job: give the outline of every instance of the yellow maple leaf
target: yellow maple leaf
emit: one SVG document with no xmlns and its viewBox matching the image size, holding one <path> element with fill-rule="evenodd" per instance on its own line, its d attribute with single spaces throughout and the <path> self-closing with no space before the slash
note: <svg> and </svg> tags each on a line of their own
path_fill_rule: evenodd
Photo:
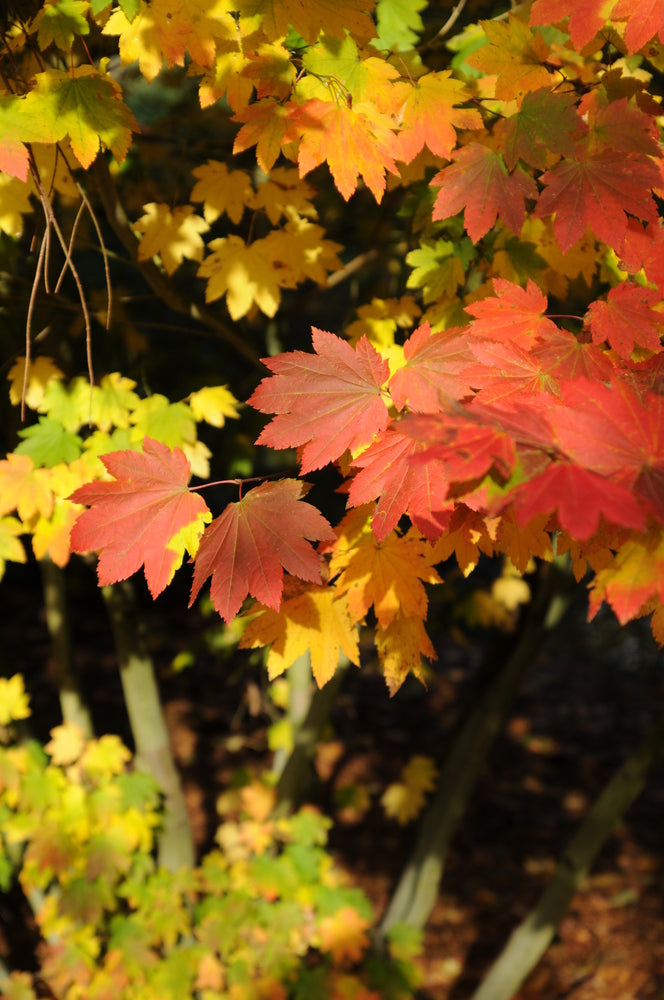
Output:
<svg viewBox="0 0 664 1000">
<path fill-rule="evenodd" d="M 263 242 L 263 252 L 270 256 L 274 266 L 281 265 L 282 287 L 295 287 L 298 283 L 308 279 L 322 285 L 327 281 L 328 273 L 341 268 L 341 262 L 336 254 L 343 247 L 335 242 L 324 238 L 324 228 L 302 218 L 289 220 L 280 230 L 269 233 Z"/>
<path fill-rule="evenodd" d="M 241 112 L 248 106 L 254 89 L 254 83 L 242 72 L 252 64 L 248 57 L 239 50 L 218 53 L 213 65 L 202 77 L 199 86 L 199 99 L 201 108 L 205 109 L 225 97 L 229 105 L 235 113 Z"/>
<path fill-rule="evenodd" d="M 38 357 L 30 362 L 27 375 L 25 401 L 29 408 L 37 410 L 42 403 L 47 385 L 53 380 L 63 380 L 64 375 L 51 359 L 46 357 Z M 10 383 L 9 394 L 10 400 L 13 405 L 19 405 L 22 397 L 25 374 L 25 357 L 19 357 L 12 366 L 7 377 Z"/>
<path fill-rule="evenodd" d="M 63 567 L 68 564 L 70 556 L 70 537 L 73 526 L 81 510 L 80 505 L 76 505 L 66 500 L 56 499 L 52 513 L 49 518 L 39 517 L 33 529 L 32 538 L 32 546 L 35 557 L 39 560 L 47 556 L 58 566 Z"/>
<path fill-rule="evenodd" d="M 344 39 L 347 32 L 358 41 L 365 42 L 376 36 L 376 27 L 369 15 L 375 5 L 374 0 L 309 0 L 305 3 L 300 0 L 236 0 L 235 7 L 246 16 L 262 15 L 262 28 L 270 41 L 285 37 L 291 27 L 312 45 L 318 38 L 323 24 L 327 34 L 339 39 Z"/>
<path fill-rule="evenodd" d="M 395 530 L 380 544 L 370 527 L 370 521 L 364 506 L 359 517 L 354 511 L 342 521 L 338 529 L 338 539 L 333 543 L 330 570 L 332 576 L 340 574 L 334 585 L 336 592 L 347 596 L 349 611 L 354 622 L 362 621 L 372 605 L 380 627 L 387 628 L 399 614 L 424 620 L 429 603 L 423 583 L 442 583 L 441 579 L 433 567 L 435 551 L 412 526 L 405 536 L 399 536 Z"/>
<path fill-rule="evenodd" d="M 114 372 L 103 376 L 99 385 L 93 387 L 92 408 L 92 421 L 101 431 L 109 431 L 113 426 L 123 428 L 129 427 L 130 423 L 129 415 L 139 402 L 139 397 L 133 390 L 136 385 L 135 381 Z"/>
<path fill-rule="evenodd" d="M 211 160 L 191 171 L 197 181 L 191 193 L 191 201 L 203 203 L 203 212 L 206 223 L 212 224 L 225 212 L 235 224 L 240 222 L 246 205 L 250 203 L 253 193 L 253 189 L 248 173 L 242 170 L 229 170 L 226 163 Z"/>
<path fill-rule="evenodd" d="M 127 763 L 131 760 L 131 753 L 116 734 L 106 734 L 97 740 L 93 740 L 88 743 L 81 757 L 81 765 L 90 777 L 97 779 L 106 780 L 123 772 Z"/>
<path fill-rule="evenodd" d="M 359 665 L 359 649 L 357 632 L 351 621 L 345 598 L 336 596 L 333 590 L 325 587 L 312 587 L 283 602 L 278 612 L 258 605 L 258 612 L 247 627 L 240 642 L 240 648 L 255 648 L 270 645 L 267 661 L 268 674 L 271 680 L 280 675 L 300 656 L 310 650 L 312 670 L 317 683 L 321 688 L 334 674 L 342 651 L 354 665 Z"/>
<path fill-rule="evenodd" d="M 488 44 L 478 49 L 467 57 L 468 64 L 486 75 L 496 75 L 495 88 L 495 98 L 508 101 L 520 97 L 529 92 L 552 85 L 553 76 L 545 65 L 550 49 L 539 32 L 533 30 L 517 16 L 510 13 L 508 23 L 487 20 L 480 22 L 488 40 Z"/>
<path fill-rule="evenodd" d="M 237 419 L 239 415 L 238 408 L 239 402 L 226 386 L 217 386 L 215 387 L 205 387 L 191 394 L 188 398 L 189 405 L 197 422 L 204 421 L 215 427 L 223 427 L 227 418 Z"/>
<path fill-rule="evenodd" d="M 241 789 L 240 796 L 243 808 L 249 818 L 259 823 L 264 822 L 273 810 L 276 804 L 276 791 L 259 780 L 255 780 Z"/>
<path fill-rule="evenodd" d="M 517 570 L 522 573 L 526 572 L 529 563 L 532 557 L 539 557 L 550 562 L 553 556 L 550 536 L 545 529 L 550 518 L 549 514 L 540 515 L 534 518 L 526 525 L 522 526 L 517 523 L 513 512 L 510 508 L 501 518 L 497 533 L 497 542 L 501 550 L 505 552 Z"/>
<path fill-rule="evenodd" d="M 431 660 L 438 658 L 421 620 L 398 614 L 386 628 L 377 628 L 375 635 L 375 642 L 385 679 L 391 695 L 395 694 L 411 671 L 422 682 L 422 655 Z"/>
<path fill-rule="evenodd" d="M 381 803 L 387 816 L 396 819 L 399 824 L 404 825 L 416 818 L 423 808 L 427 794 L 433 789 L 437 775 L 437 770 L 432 758 L 420 755 L 414 755 L 402 769 L 400 780 L 389 785 L 381 797 Z"/>
<path fill-rule="evenodd" d="M 26 530 L 19 520 L 13 517 L 0 517 L 0 580 L 4 574 L 6 562 L 10 561 L 22 563 L 26 563 L 26 555 L 24 547 L 18 537 Z"/>
<path fill-rule="evenodd" d="M 76 762 L 79 758 L 85 745 L 85 739 L 81 727 L 76 723 L 68 721 L 50 730 L 51 740 L 44 747 L 45 751 L 50 755 L 52 763 L 61 766 L 67 766 Z"/>
<path fill-rule="evenodd" d="M 274 268 L 272 260 L 264 254 L 265 240 L 258 240 L 248 247 L 240 237 L 233 235 L 228 237 L 215 239 L 208 244 L 208 249 L 212 251 L 203 261 L 198 270 L 199 275 L 208 279 L 206 291 L 206 301 L 211 302 L 226 294 L 226 304 L 232 319 L 236 320 L 247 314 L 255 303 L 262 312 L 270 317 L 275 316 L 281 300 L 280 288 L 283 284 L 283 276 Z"/>
<path fill-rule="evenodd" d="M 276 225 L 283 215 L 291 219 L 301 217 L 315 219 L 319 216 L 312 200 L 315 192 L 312 186 L 300 178 L 297 169 L 288 167 L 279 167 L 272 170 L 269 177 L 258 184 L 249 204 L 250 209 L 265 211 L 272 225 Z"/>
<path fill-rule="evenodd" d="M 49 482 L 49 471 L 45 469 L 35 469 L 31 457 L 9 453 L 6 459 L 0 461 L 0 516 L 16 510 L 21 521 L 27 522 L 37 513 L 49 518 L 53 507 L 53 496 Z"/>
<path fill-rule="evenodd" d="M 444 562 L 454 554 L 464 576 L 469 576 L 478 562 L 480 554 L 493 554 L 494 544 L 488 532 L 483 516 L 463 506 L 457 506 L 446 529 L 434 546 L 437 562 Z"/>
<path fill-rule="evenodd" d="M 33 208 L 30 199 L 30 185 L 23 181 L 6 173 L 0 173 L 0 232 L 4 232 L 14 239 L 18 239 L 23 233 L 23 214 L 32 214 Z"/>
<path fill-rule="evenodd" d="M 133 226 L 134 230 L 143 234 L 139 245 L 138 254 L 140 260 L 147 260 L 159 254 L 166 272 L 170 275 L 179 267 L 185 257 L 199 262 L 203 257 L 204 243 L 200 234 L 209 231 L 208 223 L 201 217 L 195 214 L 192 205 L 183 205 L 172 208 L 162 203 L 149 203 L 143 206 L 144 214 Z"/>
<path fill-rule="evenodd" d="M 360 962 L 369 945 L 369 939 L 367 933 L 370 923 L 366 918 L 362 917 L 354 907 L 347 906 L 340 909 L 332 915 L 321 919 L 318 927 L 319 947 L 322 952 L 329 952 L 336 964 L 355 963 Z"/>
<path fill-rule="evenodd" d="M 0 678 L 0 725 L 8 725 L 11 721 L 28 718 L 30 714 L 29 699 L 24 687 L 23 677 L 18 673 L 9 678 Z"/>
</svg>

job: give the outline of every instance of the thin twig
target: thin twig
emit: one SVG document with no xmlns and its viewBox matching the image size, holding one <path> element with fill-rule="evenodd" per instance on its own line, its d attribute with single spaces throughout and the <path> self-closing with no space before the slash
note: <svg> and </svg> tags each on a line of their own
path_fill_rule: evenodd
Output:
<svg viewBox="0 0 664 1000">
<path fill-rule="evenodd" d="M 54 290 L 55 295 L 59 292 L 62 283 L 67 270 L 70 264 L 75 238 L 78 227 L 85 205 L 81 203 L 74 221 L 72 228 L 64 262 Z M 46 290 L 49 291 L 48 287 Z"/>
<path fill-rule="evenodd" d="M 104 264 L 104 269 L 107 292 L 107 311 L 105 329 L 109 330 L 111 325 L 112 305 L 112 290 L 108 252 L 96 214 L 90 202 L 84 189 L 80 183 L 76 181 L 79 192 L 87 208 L 98 238 Z"/>
<path fill-rule="evenodd" d="M 92 389 L 94 385 L 94 374 L 92 358 L 92 332 L 90 316 L 80 276 L 74 262 L 69 258 L 69 268 L 77 288 L 85 325 L 86 335 L 86 355 L 89 381 L 90 385 L 90 409 L 92 404 Z M 66 257 L 68 253 L 68 247 L 54 213 L 43 186 L 40 181 L 39 192 L 45 212 L 57 236 Z"/>
<path fill-rule="evenodd" d="M 449 33 L 463 11 L 467 0 L 459 0 L 449 16 L 447 20 L 439 30 L 429 41 L 418 47 L 418 51 L 421 52 L 438 48 L 444 43 L 445 36 Z"/>
<path fill-rule="evenodd" d="M 25 421 L 25 410 L 29 371 L 31 360 L 31 332 L 32 320 L 38 287 L 44 264 L 47 243 L 46 234 L 50 226 L 47 219 L 47 228 L 42 239 L 27 309 L 25 337 L 25 357 L 21 401 L 21 421 Z"/>
</svg>

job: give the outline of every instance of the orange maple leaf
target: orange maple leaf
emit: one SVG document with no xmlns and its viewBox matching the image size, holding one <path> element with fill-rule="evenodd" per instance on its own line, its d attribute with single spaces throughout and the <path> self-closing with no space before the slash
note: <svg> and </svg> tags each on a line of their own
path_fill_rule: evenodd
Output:
<svg viewBox="0 0 664 1000">
<path fill-rule="evenodd" d="M 366 918 L 362 917 L 354 907 L 347 906 L 340 909 L 331 916 L 322 918 L 319 925 L 320 951 L 331 953 L 335 963 L 342 964 L 346 962 L 355 963 L 360 962 L 369 944 L 369 939 L 367 933 L 370 923 Z"/>
<path fill-rule="evenodd" d="M 429 73 L 407 86 L 406 97 L 400 112 L 401 129 L 397 137 L 397 159 L 410 163 L 425 145 L 437 155 L 448 159 L 456 144 L 456 129 L 478 129 L 482 127 L 482 117 L 476 109 L 459 108 L 458 105 L 469 99 L 470 91 L 464 83 L 451 77 L 451 71 Z"/>
<path fill-rule="evenodd" d="M 313 99 L 291 111 L 291 128 L 289 135 L 291 139 L 299 138 L 298 164 L 301 176 L 327 161 L 336 186 L 347 201 L 357 188 L 358 177 L 361 176 L 377 202 L 381 201 L 386 185 L 386 171 L 395 174 L 399 173 L 393 158 L 399 153 L 391 119 L 377 110 L 376 106 L 365 100 L 350 107 L 348 103 Z"/>
</svg>

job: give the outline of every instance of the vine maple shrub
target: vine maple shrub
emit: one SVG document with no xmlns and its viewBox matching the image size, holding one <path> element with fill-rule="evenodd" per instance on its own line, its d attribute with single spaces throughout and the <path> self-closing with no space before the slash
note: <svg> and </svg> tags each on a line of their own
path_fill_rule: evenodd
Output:
<svg viewBox="0 0 664 1000">
<path fill-rule="evenodd" d="M 303 179 L 324 163 L 346 202 L 364 186 L 380 204 L 387 192 L 405 200 L 410 224 L 401 298 L 373 299 L 341 333 L 313 328 L 312 351 L 290 350 L 264 360 L 268 371 L 247 402 L 270 419 L 255 443 L 273 450 L 297 449 L 301 476 L 336 465 L 349 511 L 334 527 L 306 498 L 308 483 L 291 477 L 246 488 L 214 521 L 200 490 L 189 487 L 190 459 L 156 432 L 100 455 L 104 468 L 70 494 L 69 503 L 86 505 L 71 530 L 71 552 L 99 551 L 99 584 L 113 583 L 143 568 L 153 597 L 166 587 L 187 551 L 194 559 L 192 602 L 210 577 L 213 606 L 228 622 L 241 612 L 246 620 L 242 646 L 270 646 L 267 665 L 274 676 L 308 648 L 319 685 L 333 674 L 340 651 L 359 664 L 358 626 L 374 611 L 376 649 L 392 692 L 435 651 L 426 632 L 427 590 L 441 580 L 436 568 L 454 555 L 465 574 L 485 555 L 503 554 L 522 572 L 531 558 L 569 553 L 579 580 L 591 569 L 590 614 L 606 600 L 621 622 L 651 613 L 654 636 L 664 644 L 664 427 L 661 332 L 664 297 L 663 234 L 656 198 L 664 197 L 660 99 L 648 88 L 664 66 L 664 13 L 658 5 L 632 0 L 578 6 L 563 0 L 542 0 L 450 35 L 449 25 L 425 39 L 424 2 L 341 0 L 336 5 L 230 0 L 212 5 L 168 0 L 48 0 L 29 21 L 18 19 L 7 36 L 13 59 L 0 98 L 0 163 L 4 210 L 17 230 L 34 194 L 66 252 L 65 265 L 81 285 L 51 204 L 58 193 L 91 212 L 89 201 L 72 190 L 71 174 L 106 155 L 121 163 L 130 152 L 137 125 L 105 60 L 90 61 L 83 40 L 93 29 L 117 44 L 121 64 L 136 62 L 148 82 L 165 67 L 186 66 L 204 110 L 226 100 L 238 156 L 253 148 L 263 177 L 212 159 L 195 167 L 187 204 L 145 203 L 122 235 L 139 265 L 153 262 L 169 279 L 194 263 L 208 303 L 224 301 L 231 320 L 278 314 L 284 292 L 343 270 L 342 249 L 317 222 L 316 187 Z M 3 510 L 32 530 L 11 489 L 11 457 L 2 463 Z M 248 213 L 264 222 L 261 236 L 241 227 Z M 44 57 L 38 71 L 27 66 L 35 41 Z M 114 163 L 117 191 L 123 192 L 122 173 Z"/>
</svg>

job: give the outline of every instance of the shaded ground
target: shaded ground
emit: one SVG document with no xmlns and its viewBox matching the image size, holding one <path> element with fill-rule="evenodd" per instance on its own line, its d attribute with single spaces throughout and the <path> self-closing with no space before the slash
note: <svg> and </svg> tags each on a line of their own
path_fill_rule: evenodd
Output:
<svg viewBox="0 0 664 1000">
<path fill-rule="evenodd" d="M 567 839 L 603 785 L 664 709 L 664 668 L 646 630 L 638 625 L 622 632 L 607 617 L 588 628 L 578 612 L 553 646 L 533 665 L 453 846 L 441 894 L 426 935 L 423 988 L 432 1000 L 465 1000 L 515 925 L 534 903 Z M 664 774 L 658 774 L 610 840 L 586 885 L 561 925 L 559 936 L 520 994 L 521 1000 L 653 1000 L 664 997 L 664 897 L 661 889 L 664 841 Z M 333 737 L 343 752 L 319 793 L 321 806 L 334 815 L 336 789 L 350 781 L 365 785 L 373 806 L 361 821 L 337 822 L 331 839 L 334 850 L 381 913 L 412 843 L 414 827 L 403 829 L 385 817 L 378 798 L 412 754 L 423 753 L 439 760 L 482 655 L 478 641 L 466 644 L 439 637 L 440 662 L 426 692 L 414 681 L 391 700 L 381 678 L 368 670 L 351 672 L 335 712 Z M 269 763 L 263 672 L 257 660 L 206 651 L 200 641 L 211 621 L 186 611 L 185 591 L 177 588 L 146 609 L 153 655 L 160 675 L 175 752 L 182 770 L 196 840 L 202 850 L 210 846 L 215 824 L 214 800 L 239 765 L 259 769 Z M 5 673 L 24 672 L 41 734 L 60 720 L 49 677 L 50 649 L 34 569 L 11 569 L 0 588 L 3 612 L 2 667 Z M 99 732 L 116 731 L 129 740 L 110 634 L 92 576 L 79 568 L 71 581 L 75 650 Z M 170 667 L 175 654 L 201 645 L 197 666 L 177 675 Z"/>
</svg>

